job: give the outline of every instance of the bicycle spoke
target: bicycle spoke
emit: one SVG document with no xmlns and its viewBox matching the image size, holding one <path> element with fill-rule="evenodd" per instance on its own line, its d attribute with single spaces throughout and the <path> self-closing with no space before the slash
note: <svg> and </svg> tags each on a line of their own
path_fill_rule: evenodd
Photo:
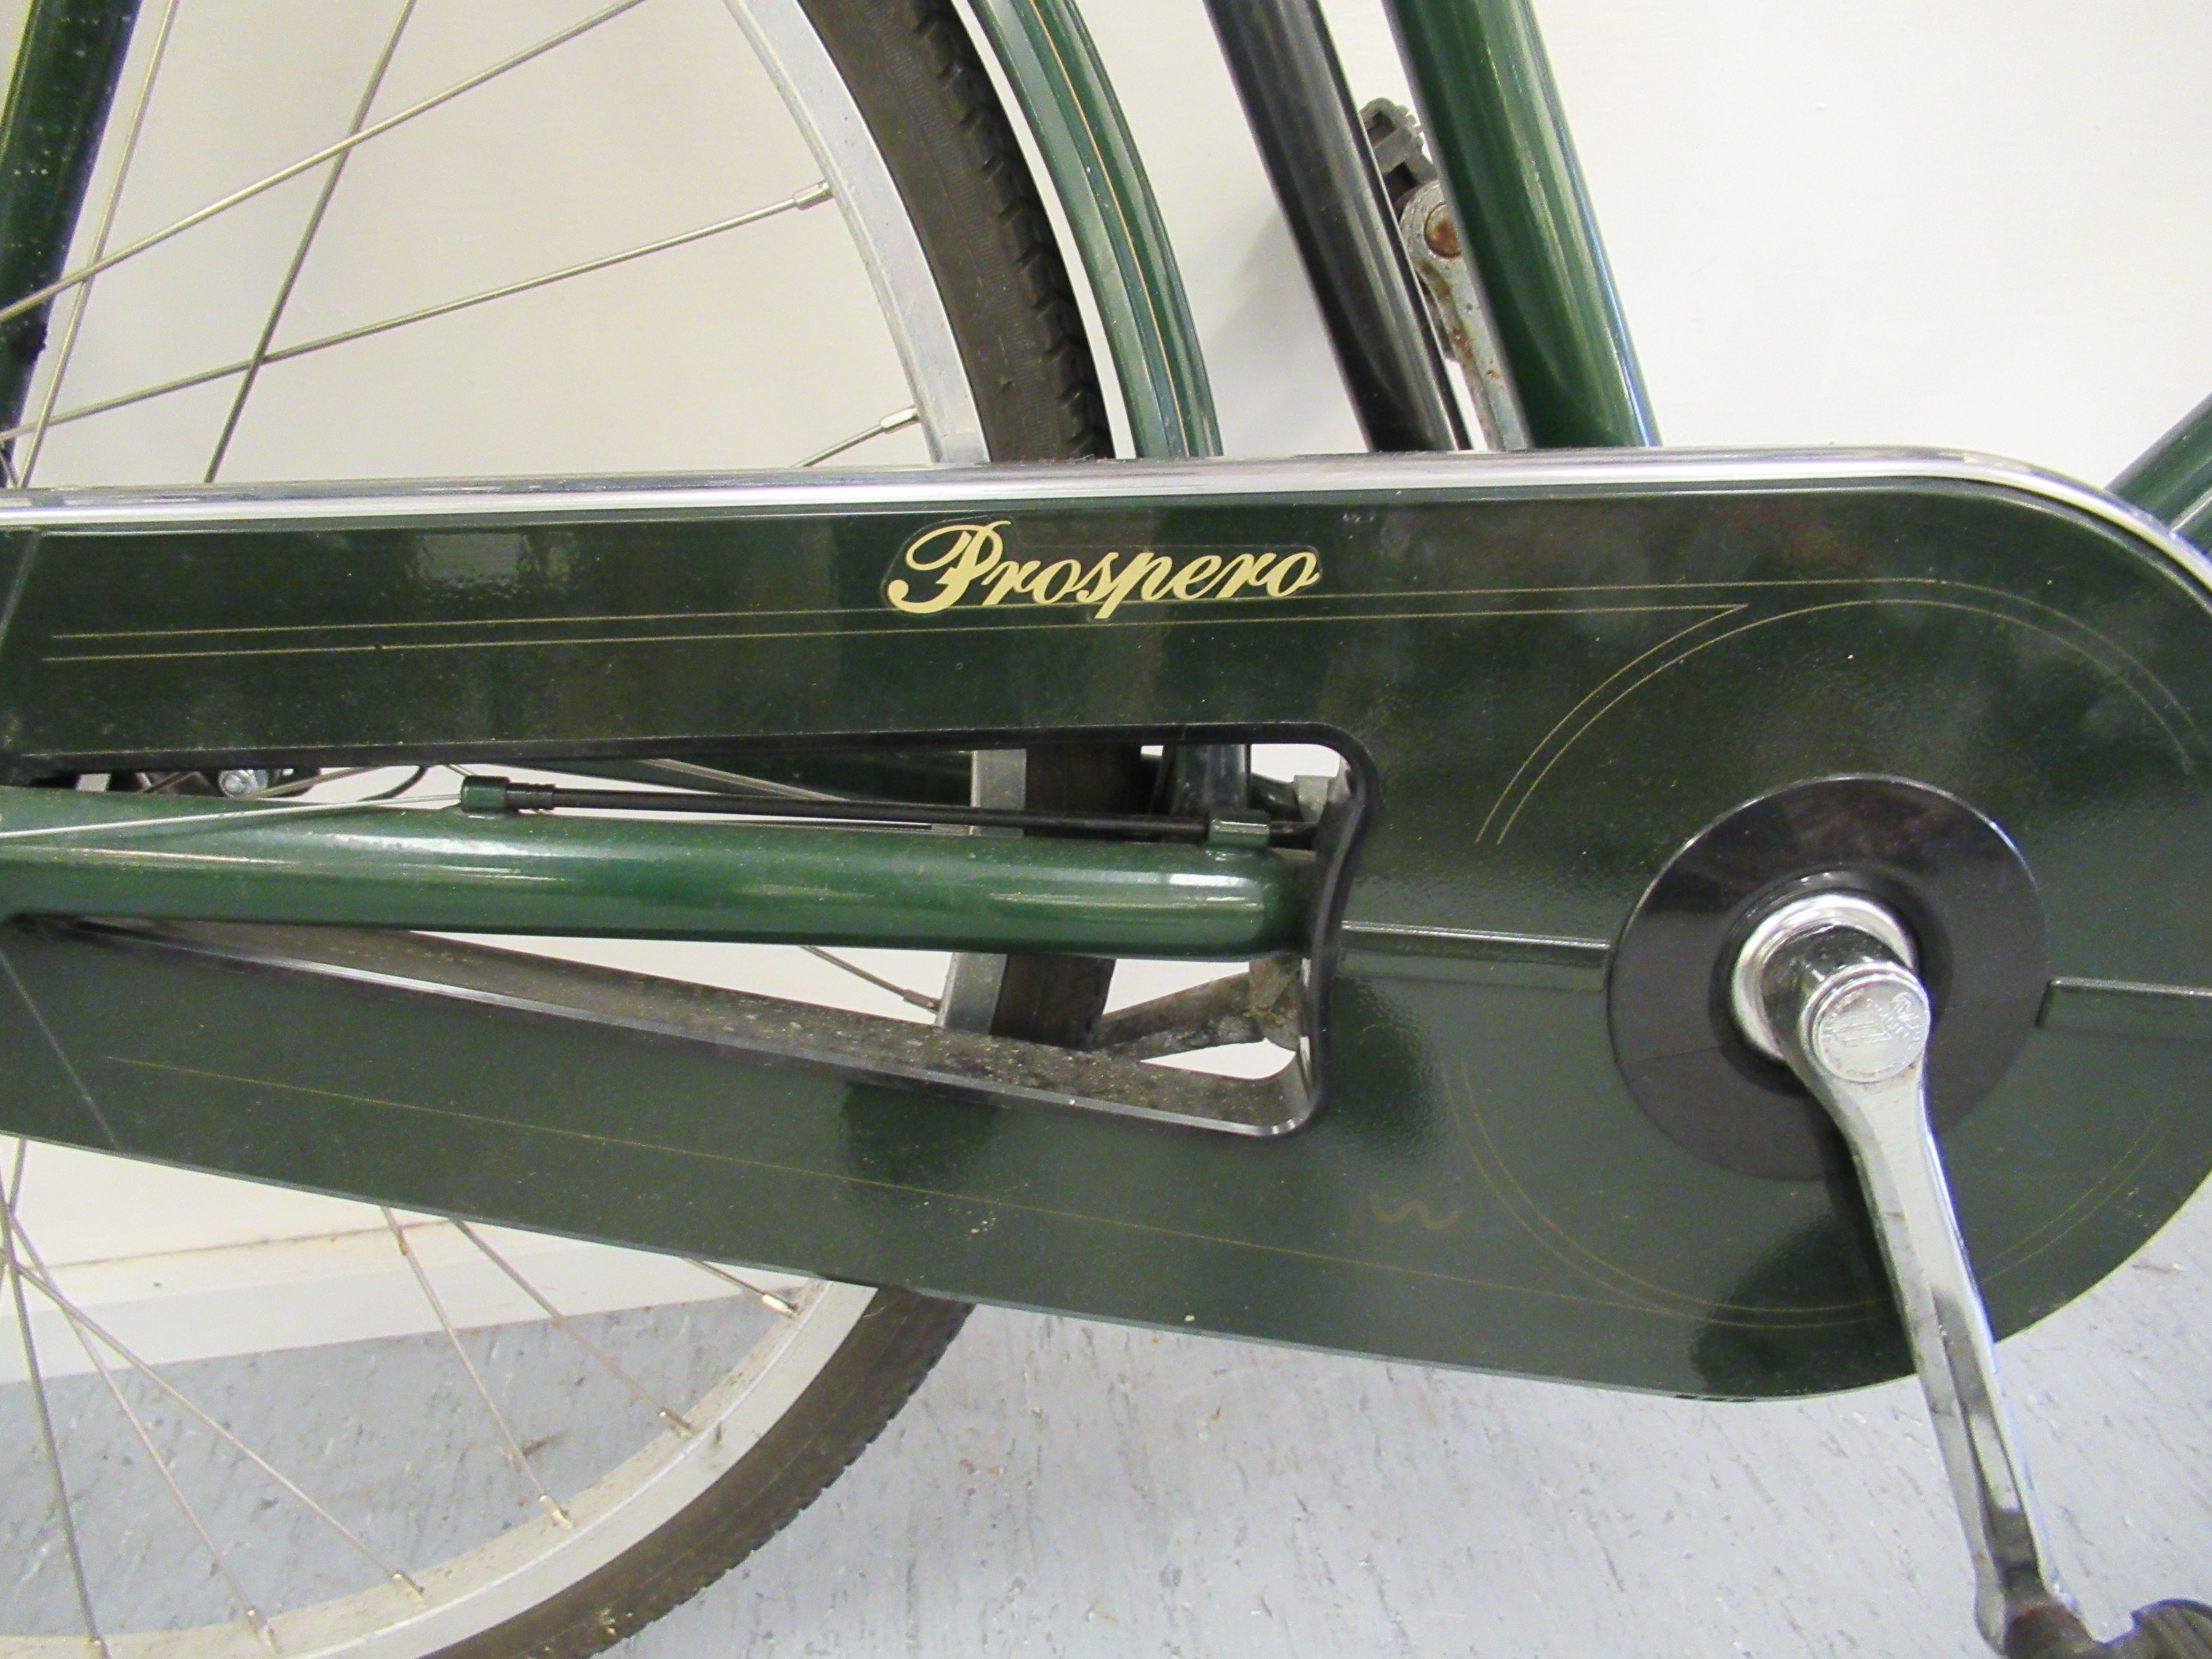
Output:
<svg viewBox="0 0 2212 1659">
<path fill-rule="evenodd" d="M 842 795 L 674 759 L 664 759 L 656 763 L 662 770 L 697 779 L 738 793 L 792 799 L 830 801 L 848 799 Z"/>
<path fill-rule="evenodd" d="M 82 1328 L 70 1321 L 70 1328 L 77 1343 L 126 1420 L 236 1603 L 248 1628 L 273 1651 L 278 1646 L 264 1616 L 253 1603 L 175 1477 L 173 1468 L 156 1444 L 149 1431 L 124 1394 L 97 1347 Z"/>
<path fill-rule="evenodd" d="M 139 145 L 153 90 L 167 50 L 177 11 L 177 0 L 165 0 L 148 67 L 137 92 L 118 168 L 106 199 L 92 251 L 95 261 L 104 254 Z M 27 455 L 15 482 L 23 486 L 31 483 L 64 376 L 67 373 L 91 299 L 93 282 L 88 278 L 73 295 L 70 313 L 43 393 Z"/>
<path fill-rule="evenodd" d="M 611 254 L 600 256 L 552 271 L 269 352 L 264 362 L 278 363 L 500 300 L 536 290 L 685 246 L 790 212 L 816 206 L 832 198 L 828 185 L 817 180 L 780 201 Z M 239 372 L 239 366 L 231 366 L 213 374 Z"/>
<path fill-rule="evenodd" d="M 773 1312 L 784 1316 L 795 1316 L 798 1309 L 781 1296 L 757 1285 L 720 1267 L 696 1258 L 684 1258 L 688 1264 L 756 1297 Z"/>
<path fill-rule="evenodd" d="M 362 766 L 317 773 L 313 776 L 252 791 L 234 798 L 240 800 L 255 802 L 280 799 L 305 793 L 326 783 L 343 781 L 386 769 L 375 766 Z"/>
<path fill-rule="evenodd" d="M 7 1279 L 16 1316 L 29 1386 L 88 1647 L 106 1659 L 112 1659 L 94 1608 L 58 1443 L 24 1291 L 24 1273 L 17 1246 L 16 1200 L 21 1191 L 27 1162 L 27 1141 L 19 1138 L 8 1189 L 0 1194 L 0 1276 Z"/>
<path fill-rule="evenodd" d="M 22 1255 L 14 1261 L 14 1273 L 19 1283 L 27 1283 L 58 1309 L 76 1329 L 90 1334 L 295 1500 L 391 1580 L 418 1597 L 423 1594 L 421 1585 L 409 1574 L 389 1560 L 240 1437 L 198 1404 L 59 1290 L 36 1249 L 26 1236 Z"/>
<path fill-rule="evenodd" d="M 212 452 L 203 482 L 215 482 L 293 292 L 351 155 L 348 151 L 331 163 L 278 289 Z M 375 64 L 348 127 L 348 137 L 360 133 L 419 0 L 406 0 Z"/>
<path fill-rule="evenodd" d="M 797 464 L 799 469 L 811 468 L 873 439 L 916 424 L 919 420 L 918 409 L 911 406 L 887 415 L 868 427 L 809 456 Z"/>
<path fill-rule="evenodd" d="M 56 825 L 0 831 L 0 841 L 76 834 L 112 836 L 165 832 L 212 823 L 240 823 L 241 814 L 234 808 L 230 811 L 188 813 L 166 817 L 116 821 L 112 823 Z M 386 799 L 372 797 L 354 800 L 282 804 L 250 809 L 268 817 L 365 811 L 410 811 L 453 805 L 460 799 L 456 793 Z M 4 949 L 0 949 L 0 965 L 6 963 Z M 15 977 L 12 964 L 7 964 L 10 978 Z"/>
<path fill-rule="evenodd" d="M 489 67 L 240 189 L 112 252 L 67 273 L 0 308 L 0 322 L 5 322 L 110 269 L 434 110 L 581 36 L 642 3 L 644 0 L 615 0 L 609 6 Z"/>
<path fill-rule="evenodd" d="M 672 1428 L 687 1436 L 695 1431 L 690 1423 L 674 1410 L 659 1401 L 641 1383 L 586 1336 L 574 1328 L 552 1304 L 466 1222 L 455 1218 L 451 1223 L 545 1313 L 550 1322 L 589 1353 L 605 1370 Z"/>
<path fill-rule="evenodd" d="M 698 241 L 792 211 L 807 209 L 831 199 L 829 186 L 817 181 L 780 201 L 645 244 L 394 317 L 360 325 L 283 348 L 269 349 L 259 358 L 259 367 L 271 366 L 599 271 Z M 240 374 L 255 367 L 255 360 L 249 357 L 80 405 L 52 417 L 50 427 L 68 424 Z M 32 429 L 27 425 L 0 430 L 0 441 Z M 878 434 L 878 428 L 872 427 L 839 449 Z M 911 424 L 915 417 L 909 410 L 896 424 Z"/>
<path fill-rule="evenodd" d="M 401 1255 L 404 1258 L 422 1293 L 437 1319 L 453 1352 L 498 1430 L 515 1467 L 537 1492 L 538 1500 L 553 1519 L 565 1527 L 572 1523 L 567 1511 L 551 1496 L 532 1468 L 522 1447 L 455 1330 L 443 1303 L 430 1283 L 425 1269 L 390 1207 L 378 1206 Z"/>
<path fill-rule="evenodd" d="M 908 988 L 818 946 L 805 945 L 800 947 L 809 954 L 905 1001 L 910 1005 L 934 1013 L 939 1006 L 939 999 Z"/>
<path fill-rule="evenodd" d="M 111 1148 L 120 1145 L 105 1113 L 84 1082 L 15 967 L 4 945 L 0 945 L 0 968 L 38 1028 L 46 1046 Z"/>
</svg>

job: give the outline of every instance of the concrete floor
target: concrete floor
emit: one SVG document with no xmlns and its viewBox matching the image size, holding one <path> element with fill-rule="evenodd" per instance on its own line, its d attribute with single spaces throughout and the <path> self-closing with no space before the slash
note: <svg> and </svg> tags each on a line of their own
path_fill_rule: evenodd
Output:
<svg viewBox="0 0 2212 1659">
<path fill-rule="evenodd" d="M 1483 1659 L 1637 1659 L 1718 1655 L 1946 1659 L 1985 1654 L 1972 1626 L 1966 1559 L 1915 1387 L 1906 1382 L 1809 1402 L 1736 1406 L 1618 1395 L 982 1310 L 883 1439 L 786 1532 L 700 1598 L 616 1651 L 623 1659 L 846 1654 L 937 1656 L 1483 1655 Z M 2002 1349 L 2057 1561 L 2100 1635 L 2117 1633 L 2134 1606 L 2176 1595 L 2212 1598 L 2212 1194 L 2205 1195 L 2106 1285 Z"/>
<path fill-rule="evenodd" d="M 1713 1655 L 1966 1659 L 1983 1651 L 1971 1627 L 1966 1561 L 1916 1389 L 1908 1382 L 1808 1402 L 1735 1406 L 1632 1396 L 984 1309 L 876 1445 L 784 1533 L 698 1599 L 616 1650 L 619 1659 L 802 1656 L 1480 1655 L 1485 1659 L 1637 1659 Z M 2134 1605 L 2212 1589 L 2212 1193 L 2103 1286 L 2003 1349 L 2056 1558 L 2100 1632 L 2117 1632 Z M 439 1338 L 416 1336 L 178 1367 L 179 1381 L 228 1421 L 274 1398 L 295 1402 L 270 1450 L 292 1468 L 336 1458 L 396 1550 L 453 1513 L 526 1508 Z M 135 1443 L 89 1376 L 56 1385 L 69 1465 L 111 1625 L 225 1616 L 204 1558 L 173 1523 Z M 618 1459 L 653 1425 L 545 1327 L 507 1327 L 467 1339 L 557 1484 Z M 77 1629 L 23 1387 L 0 1389 L 0 1589 L 7 1629 Z M 210 1467 L 210 1517 L 252 1539 L 238 1561 L 255 1581 L 337 1593 L 359 1565 L 300 1521 L 269 1530 L 266 1494 Z M 765 1317 L 743 1301 L 599 1317 L 595 1330 L 655 1322 L 672 1395 L 700 1387 Z M 453 1486 L 452 1503 L 375 1503 L 392 1472 Z M 148 1398 L 158 1436 L 183 1444 Z"/>
<path fill-rule="evenodd" d="M 324 1502 L 386 1559 L 410 1565 L 441 1561 L 535 1516 L 536 1508 L 442 1334 L 435 1332 L 162 1366 L 161 1374 L 195 1403 Z M 47 1395 L 88 1582 L 103 1630 L 125 1632 L 235 1620 L 237 1607 L 102 1378 L 85 1371 L 48 1380 Z M 115 1381 L 241 1585 L 264 1607 L 289 1607 L 373 1588 L 382 1577 L 373 1564 L 254 1472 L 200 1423 L 109 1355 Z M 543 1321 L 466 1330 L 459 1339 L 548 1490 L 565 1498 L 598 1478 L 659 1431 L 653 1415 L 581 1348 Z M 28 1386 L 0 1386 L 0 1651 L 15 1635 L 82 1636 L 83 1627 L 64 1533 L 55 1522 L 52 1475 Z M 621 1358 L 656 1400 L 695 1400 L 765 1332 L 773 1317 L 744 1297 L 580 1317 L 571 1326 Z"/>
</svg>

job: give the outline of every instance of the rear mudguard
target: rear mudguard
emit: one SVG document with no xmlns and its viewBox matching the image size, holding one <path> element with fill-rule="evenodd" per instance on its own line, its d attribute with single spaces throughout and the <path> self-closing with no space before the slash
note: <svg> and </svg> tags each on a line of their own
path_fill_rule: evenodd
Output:
<svg viewBox="0 0 2212 1659">
<path fill-rule="evenodd" d="M 730 756 L 754 744 L 1032 745 L 1057 737 L 1323 741 L 1352 763 L 1338 882 L 1317 890 L 1310 966 L 1328 1040 L 1320 1109 L 1270 1138 L 945 1098 L 739 1054 L 717 1039 L 712 1007 L 647 982 L 579 975 L 594 1017 L 562 1018 L 556 997 L 447 994 L 437 961 L 310 974 L 140 931 L 24 921 L 5 935 L 3 1128 L 210 1169 L 711 1257 L 1121 1319 L 1683 1394 L 1758 1395 L 1838 1389 L 1905 1370 L 1877 1257 L 1840 1155 L 1794 1176 L 1747 1172 L 1662 1127 L 1622 1077 L 1608 1030 L 1607 956 L 1646 890 L 1683 845 L 1745 802 L 1813 779 L 1901 778 L 1954 797 L 2008 836 L 2039 889 L 2049 965 L 2006 1068 L 1944 1137 L 1965 1230 L 2000 1332 L 2039 1318 L 2118 1265 L 2199 1185 L 2212 1158 L 2212 609 L 2196 550 L 2097 492 L 2003 464 L 1928 453 L 1648 454 L 993 469 L 848 479 L 21 497 L 0 513 L 8 597 L 0 657 L 0 744 L 10 777 L 237 762 Z M 128 856 L 189 857 L 183 839 Z"/>
</svg>

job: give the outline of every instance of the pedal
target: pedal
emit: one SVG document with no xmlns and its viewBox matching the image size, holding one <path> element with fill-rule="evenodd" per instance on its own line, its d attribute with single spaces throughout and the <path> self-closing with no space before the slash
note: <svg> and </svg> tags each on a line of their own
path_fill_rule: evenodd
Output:
<svg viewBox="0 0 2212 1659">
<path fill-rule="evenodd" d="M 2107 1643 L 2097 1643 L 2069 1610 L 2054 1609 L 2021 1620 L 2013 1633 L 2010 1659 L 2212 1659 L 2212 1607 L 2196 1601 L 2168 1600 L 2136 1611 L 2130 1631 Z"/>
</svg>

